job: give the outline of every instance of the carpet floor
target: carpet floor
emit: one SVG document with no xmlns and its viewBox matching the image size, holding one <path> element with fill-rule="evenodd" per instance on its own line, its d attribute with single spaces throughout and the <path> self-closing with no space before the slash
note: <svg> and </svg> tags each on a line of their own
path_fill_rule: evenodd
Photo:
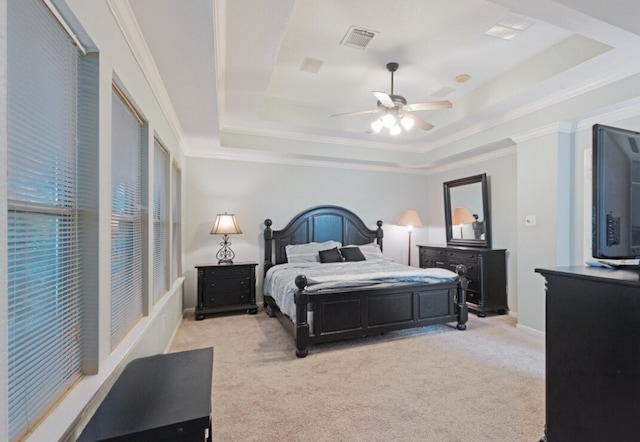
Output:
<svg viewBox="0 0 640 442">
<path fill-rule="evenodd" d="M 470 313 L 467 331 L 457 331 L 454 325 L 439 325 L 340 342 L 314 346 L 306 358 L 296 358 L 292 338 L 276 318 L 269 318 L 261 308 L 256 316 L 242 313 L 213 316 L 196 322 L 192 311 L 187 311 L 169 351 L 178 351 L 214 346 L 212 405 L 213 441 L 406 441 L 463 442 L 471 441 L 538 442 L 544 430 L 544 335 L 516 327 L 515 319 L 507 315 L 478 318 Z"/>
</svg>

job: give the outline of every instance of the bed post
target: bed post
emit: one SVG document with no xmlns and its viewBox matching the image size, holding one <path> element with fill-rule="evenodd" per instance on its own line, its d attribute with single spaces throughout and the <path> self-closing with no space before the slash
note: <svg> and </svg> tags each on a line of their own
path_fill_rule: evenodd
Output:
<svg viewBox="0 0 640 442">
<path fill-rule="evenodd" d="M 458 291 L 458 298 L 457 302 L 458 308 L 458 319 L 457 330 L 466 330 L 466 323 L 468 319 L 468 308 L 466 302 L 466 291 L 468 287 L 469 282 L 466 277 L 467 269 L 463 264 L 459 264 L 456 268 L 456 272 L 458 275 L 459 286 Z"/>
<path fill-rule="evenodd" d="M 272 219 L 265 219 L 264 223 L 266 227 L 264 231 L 265 249 L 265 255 L 264 270 L 265 276 L 268 269 L 273 266 L 272 260 L 273 258 L 272 250 L 273 244 L 273 232 L 271 228 L 272 223 Z"/>
<path fill-rule="evenodd" d="M 298 275 L 295 280 L 295 284 L 298 289 L 294 296 L 294 301 L 296 305 L 296 321 L 295 326 L 296 356 L 300 358 L 307 356 L 309 349 L 309 325 L 307 321 L 307 308 L 309 300 L 309 295 L 303 292 L 307 284 L 307 278 L 303 275 Z"/>
<path fill-rule="evenodd" d="M 383 250 L 383 234 L 384 234 L 382 229 L 383 221 L 379 220 L 378 220 L 376 224 L 377 225 L 376 236 L 376 241 L 382 252 Z"/>
</svg>

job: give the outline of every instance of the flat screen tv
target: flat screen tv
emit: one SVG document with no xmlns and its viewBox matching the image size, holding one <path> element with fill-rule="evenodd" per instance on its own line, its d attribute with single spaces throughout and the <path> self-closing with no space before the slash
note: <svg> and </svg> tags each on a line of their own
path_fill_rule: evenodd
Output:
<svg viewBox="0 0 640 442">
<path fill-rule="evenodd" d="M 595 259 L 635 259 L 640 258 L 640 132 L 596 124 L 593 128 L 592 170 L 593 176 L 592 254 Z"/>
</svg>

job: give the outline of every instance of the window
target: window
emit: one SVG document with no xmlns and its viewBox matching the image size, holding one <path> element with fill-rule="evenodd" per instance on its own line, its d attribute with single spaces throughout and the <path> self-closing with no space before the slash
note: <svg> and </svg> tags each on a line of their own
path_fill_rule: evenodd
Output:
<svg viewBox="0 0 640 442">
<path fill-rule="evenodd" d="M 155 139 L 154 146 L 154 170 L 153 203 L 153 291 L 154 301 L 157 301 L 168 290 L 169 270 L 168 252 L 169 242 L 169 178 L 169 155 L 165 148 Z"/>
<path fill-rule="evenodd" d="M 146 180 L 144 137 L 142 121 L 118 87 L 114 85 L 112 96 L 112 199 L 111 222 L 112 255 L 111 282 L 111 348 L 115 348 L 125 335 L 137 322 L 143 314 L 144 285 L 143 280 L 143 184 Z"/>
<path fill-rule="evenodd" d="M 97 59 L 83 56 L 68 34 L 40 0 L 10 0 L 7 5 L 7 86 L 7 98 L 8 296 L 8 435 L 11 440 L 19 439 L 86 370 L 86 334 L 82 328 L 88 281 L 93 278 L 86 274 L 85 260 L 95 256 L 88 249 L 87 232 L 96 232 L 97 195 L 93 192 L 97 185 L 97 142 L 87 143 L 94 126 L 88 120 L 97 121 L 97 88 L 87 76 L 94 75 Z M 86 110 L 79 114 L 78 106 Z M 89 173 L 80 173 L 83 167 Z"/>
<path fill-rule="evenodd" d="M 173 281 L 182 275 L 181 260 L 182 253 L 181 246 L 181 171 L 178 166 L 174 163 L 172 167 L 172 251 L 171 280 Z"/>
</svg>

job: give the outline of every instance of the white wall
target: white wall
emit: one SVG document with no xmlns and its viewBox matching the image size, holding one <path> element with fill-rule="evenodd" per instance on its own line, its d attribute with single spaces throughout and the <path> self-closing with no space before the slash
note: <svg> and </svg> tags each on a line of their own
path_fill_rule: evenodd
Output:
<svg viewBox="0 0 640 442">
<path fill-rule="evenodd" d="M 187 165 L 189 172 L 186 178 L 186 206 L 184 246 L 185 250 L 185 307 L 195 307 L 197 290 L 195 265 L 216 262 L 215 255 L 220 247 L 221 237 L 209 234 L 217 213 L 235 213 L 243 234 L 230 237 L 237 261 L 254 261 L 260 264 L 257 274 L 259 280 L 258 295 L 261 300 L 262 264 L 264 260 L 264 219 L 271 218 L 275 230 L 282 229 L 293 216 L 308 208 L 326 204 L 343 206 L 357 214 L 371 228 L 375 228 L 377 220 L 384 221 L 384 255 L 403 264 L 407 262 L 408 235 L 406 228 L 395 225 L 404 211 L 411 208 L 416 209 L 424 221 L 431 214 L 430 202 L 426 196 L 426 176 L 422 175 L 295 165 L 283 165 L 198 158 L 188 158 Z M 425 243 L 428 229 L 418 229 L 412 234 L 412 244 Z M 412 265 L 417 266 L 417 248 L 412 246 Z"/>
</svg>

